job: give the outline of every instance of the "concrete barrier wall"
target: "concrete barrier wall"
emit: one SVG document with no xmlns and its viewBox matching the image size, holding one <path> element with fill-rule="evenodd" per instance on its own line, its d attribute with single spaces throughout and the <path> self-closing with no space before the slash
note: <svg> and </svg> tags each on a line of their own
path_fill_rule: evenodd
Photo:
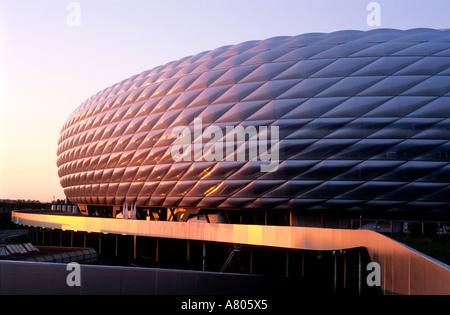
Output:
<svg viewBox="0 0 450 315">
<path fill-rule="evenodd" d="M 157 237 L 198 240 L 288 248 L 319 250 L 336 250 L 361 247 L 366 247 L 372 260 L 379 263 L 381 267 L 382 283 L 382 289 L 385 294 L 450 294 L 450 267 L 416 251 L 381 234 L 368 230 L 328 229 L 290 226 L 272 226 L 186 222 L 156 221 L 125 220 L 119 219 L 81 216 L 68 216 L 32 213 L 33 212 L 12 212 L 12 221 L 19 224 L 69 230 Z"/>
<path fill-rule="evenodd" d="M 209 272 L 146 268 L 88 265 L 80 264 L 80 286 L 68 286 L 67 279 L 73 280 L 73 269 L 67 270 L 67 264 L 14 261 L 0 261 L 0 295 L 55 295 L 59 294 L 70 295 L 91 295 L 95 294 L 112 295 L 134 294 L 145 295 L 199 295 L 222 294 L 232 295 L 241 294 L 249 295 L 275 293 L 284 286 L 281 279 L 273 277 L 265 277 L 254 275 L 244 275 Z"/>
</svg>

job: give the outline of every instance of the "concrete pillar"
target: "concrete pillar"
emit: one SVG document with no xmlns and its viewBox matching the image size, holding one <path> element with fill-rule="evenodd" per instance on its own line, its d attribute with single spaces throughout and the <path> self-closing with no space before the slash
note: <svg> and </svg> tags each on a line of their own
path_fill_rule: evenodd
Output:
<svg viewBox="0 0 450 315">
<path fill-rule="evenodd" d="M 118 239 L 119 235 L 117 234 L 116 233 L 115 240 L 115 255 L 117 258 L 118 254 Z"/>
<path fill-rule="evenodd" d="M 304 277 L 305 273 L 305 264 L 304 255 L 304 251 L 302 251 L 302 255 L 301 270 L 301 276 Z"/>
<path fill-rule="evenodd" d="M 202 262 L 202 271 L 205 271 L 206 269 L 206 245 L 205 241 L 203 241 Z"/>
<path fill-rule="evenodd" d="M 73 241 L 74 233 L 72 230 L 70 236 L 71 237 L 70 240 L 70 247 L 73 247 Z"/>
<path fill-rule="evenodd" d="M 286 250 L 286 269 L 285 276 L 286 278 L 289 277 L 289 252 L 290 251 Z"/>
<path fill-rule="evenodd" d="M 252 252 L 253 253 L 252 249 L 250 249 L 250 260 L 249 258 L 250 262 L 250 274 L 254 273 L 253 272 L 253 267 L 252 269 L 253 263 L 253 256 Z"/>
<path fill-rule="evenodd" d="M 155 261 L 158 262 L 159 260 L 159 238 L 156 238 L 156 252 Z"/>
<path fill-rule="evenodd" d="M 346 252 L 344 249 L 343 253 L 344 257 L 343 255 L 343 265 L 344 263 L 343 270 L 343 285 L 344 289 L 346 288 L 346 284 L 347 280 L 346 281 L 347 274 L 346 268 L 347 269 L 346 263 L 347 265 L 346 258 Z"/>
<path fill-rule="evenodd" d="M 134 235 L 134 246 L 133 257 L 136 261 L 137 257 L 137 235 Z"/>
<path fill-rule="evenodd" d="M 101 235 L 103 234 L 99 233 L 99 238 L 98 249 L 98 253 L 100 256 L 101 252 L 101 242 L 102 238 Z"/>
<path fill-rule="evenodd" d="M 361 295 L 362 293 L 362 260 L 361 249 L 358 249 L 358 295 Z"/>
<path fill-rule="evenodd" d="M 64 231 L 60 230 L 59 237 L 59 246 L 62 246 L 62 236 L 63 232 Z"/>
<path fill-rule="evenodd" d="M 333 275 L 333 294 L 336 295 L 337 293 L 337 255 L 335 251 L 333 251 L 334 270 Z"/>
<path fill-rule="evenodd" d="M 187 260 L 190 261 L 190 240 L 187 240 Z"/>
<path fill-rule="evenodd" d="M 85 232 L 84 235 L 84 243 L 83 241 L 84 247 L 87 247 L 87 232 Z"/>
</svg>

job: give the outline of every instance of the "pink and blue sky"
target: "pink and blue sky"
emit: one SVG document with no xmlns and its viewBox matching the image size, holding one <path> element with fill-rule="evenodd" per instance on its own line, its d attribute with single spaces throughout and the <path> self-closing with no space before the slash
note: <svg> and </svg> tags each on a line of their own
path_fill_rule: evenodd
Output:
<svg viewBox="0 0 450 315">
<path fill-rule="evenodd" d="M 81 0 L 77 1 L 61 0 L 0 0 L 0 199 L 33 199 L 50 202 L 53 198 L 65 198 L 57 176 L 56 153 L 59 131 L 69 115 L 76 107 L 93 94 L 132 75 L 179 58 L 225 45 L 283 35 L 295 35 L 310 32 L 330 32 L 346 29 L 368 30 L 379 27 L 405 29 L 420 27 L 449 28 L 450 0 L 379 0 L 381 26 L 369 26 L 367 22 L 369 0 L 158 0 Z M 79 25 L 70 25 L 71 14 L 78 14 Z M 71 10 L 70 2 L 74 2 L 80 11 Z"/>
</svg>

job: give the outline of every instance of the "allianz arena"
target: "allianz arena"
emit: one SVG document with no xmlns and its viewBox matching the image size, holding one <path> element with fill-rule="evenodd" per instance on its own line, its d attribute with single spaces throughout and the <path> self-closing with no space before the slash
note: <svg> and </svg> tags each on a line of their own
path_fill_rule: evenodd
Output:
<svg viewBox="0 0 450 315">
<path fill-rule="evenodd" d="M 312 33 L 289 37 L 277 37 L 222 47 L 177 60 L 130 77 L 91 96 L 72 113 L 62 128 L 58 143 L 57 158 L 58 173 L 65 194 L 84 214 L 115 216 L 130 205 L 142 211 L 148 208 L 164 208 L 195 212 L 201 210 L 269 210 L 275 212 L 357 214 L 363 213 L 392 214 L 430 214 L 448 216 L 450 211 L 450 31 L 427 29 L 395 30 L 391 28 L 367 31 L 342 31 L 331 33 Z M 246 137 L 235 140 L 231 146 L 226 142 L 228 131 L 240 127 Z M 189 135 L 182 142 L 175 131 Z M 266 148 L 260 148 L 261 139 L 267 139 Z M 273 168 L 263 170 L 271 162 Z M 244 158 L 237 155 L 244 151 Z"/>
</svg>

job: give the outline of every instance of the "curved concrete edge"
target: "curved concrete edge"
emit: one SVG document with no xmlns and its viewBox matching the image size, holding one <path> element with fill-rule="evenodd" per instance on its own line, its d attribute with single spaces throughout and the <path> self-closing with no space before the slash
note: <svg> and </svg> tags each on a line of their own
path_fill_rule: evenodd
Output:
<svg viewBox="0 0 450 315">
<path fill-rule="evenodd" d="M 382 285 L 384 293 L 420 295 L 446 295 L 450 294 L 450 266 L 447 265 L 390 238 L 373 232 L 376 236 L 367 239 L 366 247 L 372 260 L 380 263 L 382 274 Z"/>
<path fill-rule="evenodd" d="M 373 262 L 379 262 L 381 269 L 381 281 L 382 291 L 386 294 L 419 294 L 446 295 L 450 294 L 450 267 L 381 234 L 368 230 L 329 229 L 291 226 L 272 226 L 183 222 L 159 221 L 124 220 L 120 219 L 79 216 L 57 215 L 48 213 L 13 211 L 11 221 L 17 224 L 59 229 L 100 233 L 123 234 L 154 237 L 197 240 L 298 249 L 315 250 L 336 250 L 361 247 L 366 247 Z"/>
</svg>

